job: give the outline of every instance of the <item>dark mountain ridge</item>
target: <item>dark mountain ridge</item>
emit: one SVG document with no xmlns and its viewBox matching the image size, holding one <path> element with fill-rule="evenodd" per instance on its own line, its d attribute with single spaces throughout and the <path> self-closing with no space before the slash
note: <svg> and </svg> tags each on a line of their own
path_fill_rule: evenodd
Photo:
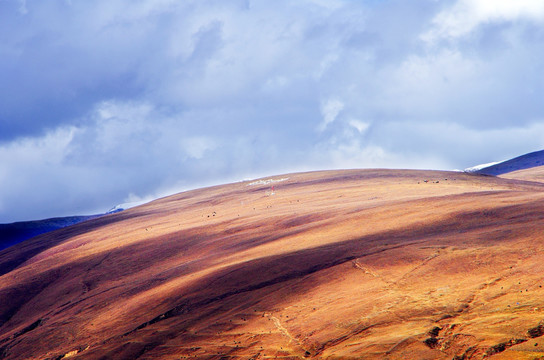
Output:
<svg viewBox="0 0 544 360">
<path fill-rule="evenodd" d="M 533 152 L 523 155 L 517 157 L 500 163 L 477 170 L 475 173 L 487 175 L 492 175 L 497 176 L 512 172 L 514 171 L 523 170 L 544 165 L 544 149 L 539 151 Z"/>
<path fill-rule="evenodd" d="M 6 224 L 0 224 L 0 250 L 1 250 L 38 235 L 59 229 L 101 216 L 102 214 L 98 215 L 78 216 L 61 217 L 32 221 L 17 222 Z"/>
</svg>

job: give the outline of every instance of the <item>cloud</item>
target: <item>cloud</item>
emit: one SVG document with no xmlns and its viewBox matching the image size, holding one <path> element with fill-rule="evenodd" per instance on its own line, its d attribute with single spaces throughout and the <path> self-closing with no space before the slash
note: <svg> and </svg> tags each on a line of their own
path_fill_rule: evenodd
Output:
<svg viewBox="0 0 544 360">
<path fill-rule="evenodd" d="M 544 119 L 525 125 L 513 125 L 502 128 L 477 129 L 453 122 L 392 122 L 379 129 L 379 134 L 375 140 L 384 145 L 386 150 L 393 148 L 402 149 L 402 153 L 409 157 L 411 153 L 418 153 L 422 158 L 431 157 L 435 159 L 430 165 L 441 162 L 440 169 L 466 168 L 492 158 L 499 161 L 521 155 L 519 149 L 524 147 L 526 143 L 533 144 L 544 144 Z M 378 137 L 389 137 L 397 140 L 394 145 Z M 413 134 L 418 133 L 418 137 L 408 137 L 401 134 Z M 459 143 L 471 145 L 460 147 Z"/>
<path fill-rule="evenodd" d="M 360 134 L 362 134 L 368 129 L 370 125 L 369 124 L 356 119 L 353 119 L 349 120 L 349 125 L 356 129 Z"/>
<path fill-rule="evenodd" d="M 0 211 L 3 216 L 9 219 L 24 219 L 28 214 L 33 215 L 47 213 L 43 209 L 49 209 L 52 213 L 63 212 L 63 208 L 77 184 L 70 182 L 72 176 L 78 180 L 74 170 L 62 166 L 62 162 L 65 152 L 77 129 L 66 127 L 47 134 L 39 138 L 23 138 L 6 145 L 0 146 L 0 158 L 3 159 L 0 174 L 0 185 L 3 190 L 0 196 Z M 51 190 L 55 190 L 58 201 L 51 196 Z"/>
<path fill-rule="evenodd" d="M 193 187 L 291 171 L 348 167 L 458 168 L 501 159 L 542 148 L 544 141 L 539 134 L 544 115 L 541 98 L 544 82 L 538 74 L 544 73 L 544 32 L 541 25 L 543 11 L 539 1 L 426 1 L 415 4 L 399 0 L 375 1 L 317 0 L 267 2 L 260 0 L 143 0 L 135 3 L 127 0 L 70 1 L 0 0 L 0 172 L 2 187 L 10 191 L 0 193 L 0 222 L 105 210 L 130 198 L 147 198 Z"/>
<path fill-rule="evenodd" d="M 330 99 L 322 104 L 321 109 L 321 113 L 323 117 L 323 121 L 320 124 L 318 128 L 319 131 L 324 131 L 328 124 L 332 123 L 337 117 L 344 107 L 344 103 L 337 99 Z"/>
<path fill-rule="evenodd" d="M 459 0 L 451 7 L 441 12 L 432 19 L 433 28 L 421 36 L 425 40 L 430 42 L 438 40 L 442 38 L 453 39 L 468 35 L 480 26 L 495 22 L 513 22 L 519 20 L 527 20 L 541 23 L 544 19 L 544 3 L 539 0 L 508 0 L 504 1 L 486 0 Z"/>
<path fill-rule="evenodd" d="M 204 136 L 196 136 L 192 137 L 181 139 L 181 145 L 183 150 L 187 157 L 197 159 L 202 159 L 207 151 L 214 150 L 217 146 L 216 142 L 212 138 Z"/>
</svg>

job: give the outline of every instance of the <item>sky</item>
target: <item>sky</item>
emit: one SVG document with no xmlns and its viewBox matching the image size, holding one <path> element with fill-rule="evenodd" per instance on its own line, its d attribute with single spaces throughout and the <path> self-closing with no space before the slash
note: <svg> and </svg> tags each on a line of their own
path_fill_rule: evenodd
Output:
<svg viewBox="0 0 544 360">
<path fill-rule="evenodd" d="M 147 200 L 188 189 L 258 177 L 321 169 L 369 168 L 463 169 L 477 164 L 503 160 L 544 148 L 544 0 L 90 0 L 0 0 L 0 223 L 68 215 L 101 213 L 120 203 Z"/>
</svg>

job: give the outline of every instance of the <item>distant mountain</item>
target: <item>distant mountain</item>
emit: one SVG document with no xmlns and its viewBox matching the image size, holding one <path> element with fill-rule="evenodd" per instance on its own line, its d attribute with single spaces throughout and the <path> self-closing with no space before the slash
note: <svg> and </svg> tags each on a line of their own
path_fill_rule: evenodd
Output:
<svg viewBox="0 0 544 360">
<path fill-rule="evenodd" d="M 37 220 L 11 223 L 9 224 L 0 224 L 0 250 L 4 249 L 11 246 L 36 236 L 55 230 L 80 223 L 80 222 L 96 218 L 104 215 L 111 214 L 123 211 L 133 207 L 141 205 L 148 201 L 139 201 L 124 203 L 112 207 L 109 211 L 104 214 L 99 214 L 83 216 L 75 216 L 51 218 L 42 220 Z"/>
<path fill-rule="evenodd" d="M 496 163 L 485 164 L 469 168 L 464 170 L 467 172 L 496 176 L 520 170 L 522 170 L 540 166 L 544 166 L 544 150 L 542 150 L 522 155 L 512 159 Z"/>
<path fill-rule="evenodd" d="M 33 237 L 45 233 L 79 223 L 83 221 L 102 216 L 102 214 L 98 215 L 84 216 L 76 216 L 53 218 L 41 220 L 33 221 L 18 222 L 7 224 L 0 224 L 0 250 L 8 247 Z"/>
</svg>

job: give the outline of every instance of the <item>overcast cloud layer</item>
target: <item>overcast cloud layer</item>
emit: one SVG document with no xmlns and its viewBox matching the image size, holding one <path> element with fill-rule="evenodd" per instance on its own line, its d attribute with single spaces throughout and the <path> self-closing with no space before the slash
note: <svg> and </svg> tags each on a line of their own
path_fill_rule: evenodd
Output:
<svg viewBox="0 0 544 360">
<path fill-rule="evenodd" d="M 457 169 L 512 157 L 544 148 L 544 2 L 540 0 L 465 0 L 449 1 L 361 0 L 137 0 L 0 0 L 0 223 L 64 215 L 102 212 L 118 203 L 151 198 L 184 189 L 252 177 L 315 169 L 383 167 Z"/>
</svg>

